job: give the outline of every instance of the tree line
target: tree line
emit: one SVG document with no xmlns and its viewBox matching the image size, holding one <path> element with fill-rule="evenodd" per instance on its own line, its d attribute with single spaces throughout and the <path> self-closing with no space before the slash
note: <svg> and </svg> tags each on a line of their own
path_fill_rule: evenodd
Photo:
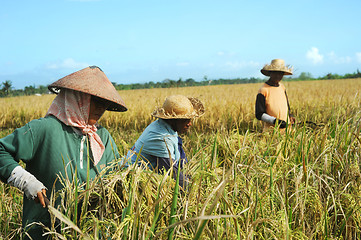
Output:
<svg viewBox="0 0 361 240">
<path fill-rule="evenodd" d="M 205 75 L 201 81 L 197 81 L 192 78 L 185 79 L 179 78 L 178 80 L 166 79 L 157 83 L 152 81 L 144 83 L 122 84 L 118 84 L 115 82 L 113 82 L 114 87 L 118 90 L 144 89 L 159 88 L 175 88 L 179 87 L 202 86 L 213 85 L 236 84 L 257 83 L 265 81 L 265 78 L 246 78 L 224 79 L 223 78 L 217 79 L 209 79 Z M 42 85 L 38 86 L 27 86 L 23 89 L 13 89 L 12 82 L 9 80 L 5 80 L 7 81 L 2 82 L 0 90 L 0 97 L 17 96 L 29 95 L 42 94 L 48 94 L 50 93 L 47 87 Z M 329 73 L 322 77 L 314 78 L 310 73 L 306 72 L 301 72 L 298 77 L 285 77 L 286 80 L 291 81 L 319 80 L 340 79 L 357 78 L 361 78 L 361 73 L 357 68 L 357 71 L 353 73 L 348 73 L 344 75 L 341 75 Z"/>
</svg>

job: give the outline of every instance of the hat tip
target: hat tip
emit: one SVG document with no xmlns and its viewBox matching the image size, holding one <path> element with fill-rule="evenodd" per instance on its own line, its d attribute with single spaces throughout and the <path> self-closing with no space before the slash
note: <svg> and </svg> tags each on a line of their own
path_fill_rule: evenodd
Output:
<svg viewBox="0 0 361 240">
<path fill-rule="evenodd" d="M 103 72 L 103 70 L 99 67 L 95 65 L 89 66 L 90 69 L 98 69 Z"/>
</svg>

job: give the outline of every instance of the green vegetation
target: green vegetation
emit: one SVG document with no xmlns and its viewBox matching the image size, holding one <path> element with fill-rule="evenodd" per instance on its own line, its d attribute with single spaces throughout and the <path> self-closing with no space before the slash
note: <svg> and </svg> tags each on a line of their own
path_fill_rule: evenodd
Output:
<svg viewBox="0 0 361 240">
<path fill-rule="evenodd" d="M 258 83 L 266 80 L 263 78 L 247 78 L 225 79 L 218 79 L 210 80 L 205 75 L 202 81 L 197 81 L 191 78 L 184 80 L 181 77 L 177 80 L 166 79 L 160 82 L 153 82 L 126 84 L 118 84 L 114 81 L 113 84 L 117 90 L 147 89 L 160 88 L 188 87 L 195 86 L 223 85 L 230 84 L 237 84 Z M 10 80 L 6 80 L 6 81 L 2 83 L 3 87 L 0 91 L 0 97 L 15 96 L 31 95 L 38 94 L 48 94 L 49 92 L 46 86 L 41 85 L 39 86 L 27 86 L 23 89 L 12 90 L 12 83 Z M 329 73 L 322 77 L 314 78 L 312 77 L 311 73 L 305 72 L 301 72 L 298 77 L 286 77 L 284 78 L 290 81 L 320 80 L 340 79 L 361 78 L 361 72 L 357 69 L 356 73 L 341 75 Z"/>
</svg>

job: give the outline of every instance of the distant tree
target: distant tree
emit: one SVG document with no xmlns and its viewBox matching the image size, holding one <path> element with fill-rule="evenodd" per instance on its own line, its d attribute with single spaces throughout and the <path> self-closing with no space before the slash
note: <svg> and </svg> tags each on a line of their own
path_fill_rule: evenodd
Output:
<svg viewBox="0 0 361 240">
<path fill-rule="evenodd" d="M 169 83 L 170 84 L 169 87 L 176 87 L 176 85 L 177 85 L 175 80 L 170 80 Z"/>
<path fill-rule="evenodd" d="M 48 88 L 46 86 L 42 85 L 41 84 L 38 88 L 38 90 L 39 88 L 38 93 L 43 94 L 45 94 L 49 92 Z"/>
<path fill-rule="evenodd" d="M 164 79 L 161 84 L 162 89 L 163 88 L 167 88 L 170 87 L 171 83 L 172 80 L 171 80 L 167 78 L 168 79 Z"/>
<path fill-rule="evenodd" d="M 301 73 L 298 78 L 300 80 L 309 80 L 313 78 L 311 74 L 312 73 L 306 72 L 301 72 Z"/>
<path fill-rule="evenodd" d="M 354 74 L 354 77 L 357 78 L 361 78 L 361 73 L 358 68 L 357 70 Z"/>
<path fill-rule="evenodd" d="M 149 88 L 154 88 L 155 87 L 155 83 L 152 81 L 150 81 L 149 84 Z"/>
<path fill-rule="evenodd" d="M 10 94 L 12 87 L 12 82 L 10 80 L 6 80 L 6 81 L 2 83 L 2 90 L 5 96 L 8 96 Z"/>
<path fill-rule="evenodd" d="M 176 86 L 179 87 L 181 87 L 183 82 L 182 83 L 182 78 L 179 78 L 177 82 L 176 81 Z"/>
<path fill-rule="evenodd" d="M 322 79 L 342 79 L 343 77 L 337 74 L 328 73 L 327 75 L 321 78 Z"/>
<path fill-rule="evenodd" d="M 189 78 L 185 80 L 186 87 L 187 86 L 194 86 L 196 82 L 193 78 Z"/>
<path fill-rule="evenodd" d="M 35 86 L 26 86 L 24 89 L 25 96 L 26 95 L 32 95 L 36 93 L 36 89 Z"/>
<path fill-rule="evenodd" d="M 350 74 L 346 74 L 345 73 L 344 78 L 361 78 L 361 73 L 358 68 L 357 71 L 354 73 Z"/>
</svg>

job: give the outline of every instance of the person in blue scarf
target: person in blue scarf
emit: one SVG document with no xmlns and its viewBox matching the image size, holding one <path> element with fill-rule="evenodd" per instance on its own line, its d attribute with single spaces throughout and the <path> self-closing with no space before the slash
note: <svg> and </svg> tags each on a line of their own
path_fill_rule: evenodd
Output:
<svg viewBox="0 0 361 240">
<path fill-rule="evenodd" d="M 187 132 L 192 124 L 192 119 L 200 116 L 204 114 L 204 107 L 200 100 L 193 98 L 189 98 L 182 95 L 174 95 L 167 97 L 162 107 L 158 107 L 151 115 L 159 119 L 148 125 L 136 142 L 134 146 L 128 152 L 126 157 L 132 165 L 136 163 L 146 165 L 148 168 L 161 173 L 170 169 L 173 168 L 173 178 L 177 177 L 177 172 L 183 168 L 184 164 L 188 162 L 187 158 L 183 149 L 183 143 L 181 138 L 179 135 Z M 180 174 L 179 184 L 183 187 L 187 185 L 185 177 L 181 171 Z"/>
</svg>

